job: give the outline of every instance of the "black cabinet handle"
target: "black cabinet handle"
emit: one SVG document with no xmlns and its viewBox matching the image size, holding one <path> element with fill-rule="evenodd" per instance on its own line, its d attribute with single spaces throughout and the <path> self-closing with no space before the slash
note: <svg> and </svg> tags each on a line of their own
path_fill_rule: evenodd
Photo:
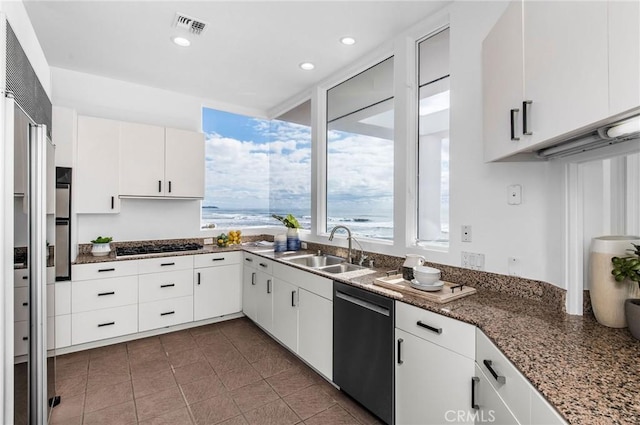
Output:
<svg viewBox="0 0 640 425">
<path fill-rule="evenodd" d="M 99 269 L 98 272 L 106 272 L 115 271 L 115 268 L 109 268 L 105 269 Z"/>
<path fill-rule="evenodd" d="M 160 313 L 160 316 L 163 316 L 175 314 L 175 311 L 172 311 L 168 312 Z"/>
<path fill-rule="evenodd" d="M 511 140 L 516 141 L 520 140 L 520 138 L 516 136 L 516 128 L 517 124 L 516 115 L 519 111 L 519 109 L 511 109 L 510 112 L 510 136 Z"/>
<path fill-rule="evenodd" d="M 170 262 L 172 263 L 162 263 L 161 266 L 171 266 L 175 265 L 175 262 Z"/>
<path fill-rule="evenodd" d="M 498 373 L 493 369 L 492 365 L 492 361 L 486 359 L 482 361 L 491 374 L 496 381 L 501 384 L 505 384 L 506 382 L 506 377 L 498 375 Z"/>
<path fill-rule="evenodd" d="M 221 257 L 217 258 L 213 258 L 212 261 L 224 261 L 225 259 L 224 257 Z"/>
<path fill-rule="evenodd" d="M 399 364 L 403 364 L 402 355 L 402 347 L 403 339 L 401 338 L 399 338 L 397 342 L 397 363 Z"/>
<path fill-rule="evenodd" d="M 24 280 L 28 280 L 28 276 L 23 276 L 22 279 Z"/>
<path fill-rule="evenodd" d="M 168 183 L 168 192 L 171 193 L 172 189 L 172 183 L 170 180 Z"/>
<path fill-rule="evenodd" d="M 23 302 L 22 305 L 24 306 L 28 306 L 28 302 Z"/>
<path fill-rule="evenodd" d="M 245 261 L 249 262 L 253 262 L 253 259 L 251 258 L 245 258 Z"/>
<path fill-rule="evenodd" d="M 294 307 L 296 306 L 295 301 L 295 296 L 296 292 L 295 290 L 291 292 L 291 306 Z"/>
<path fill-rule="evenodd" d="M 169 284 L 165 284 L 159 286 L 162 288 L 173 287 L 175 287 L 175 284 L 173 283 Z"/>
<path fill-rule="evenodd" d="M 531 135 L 533 134 L 530 128 L 529 124 L 530 116 L 528 112 L 530 106 L 533 102 L 530 100 L 525 100 L 527 101 L 523 101 L 522 105 L 523 111 L 523 134 L 526 135 Z"/>
<path fill-rule="evenodd" d="M 267 268 L 268 267 L 267 264 L 263 263 L 259 263 L 260 266 L 264 268 Z"/>
<path fill-rule="evenodd" d="M 29 337 L 25 336 L 23 337 L 22 338 L 23 342 L 24 341 L 28 340 L 28 338 Z"/>
<path fill-rule="evenodd" d="M 113 295 L 116 293 L 113 291 L 109 292 L 98 293 L 98 296 L 102 296 Z"/>
<path fill-rule="evenodd" d="M 116 323 L 114 322 L 108 322 L 106 323 L 98 324 L 98 327 L 102 327 L 114 325 Z"/>
<path fill-rule="evenodd" d="M 416 324 L 421 327 L 431 331 L 435 333 L 440 334 L 442 333 L 442 328 L 439 328 L 433 327 L 422 322 L 423 321 L 418 321 Z"/>
<path fill-rule="evenodd" d="M 201 283 L 201 274 L 199 271 L 197 274 L 197 285 L 200 285 Z"/>
<path fill-rule="evenodd" d="M 111 196 L 111 209 L 114 209 L 114 203 L 115 201 L 114 196 Z"/>
<path fill-rule="evenodd" d="M 162 181 L 160 180 L 158 180 L 158 192 L 161 193 L 162 191 Z"/>
<path fill-rule="evenodd" d="M 252 276 L 251 283 L 252 285 L 256 285 L 256 273 L 254 272 L 252 272 Z"/>
<path fill-rule="evenodd" d="M 267 292 L 269 295 L 272 291 L 271 290 L 271 281 L 272 283 L 271 279 L 268 279 L 267 282 Z"/>
<path fill-rule="evenodd" d="M 471 380 L 471 408 L 475 410 L 479 410 L 479 406 L 476 404 L 475 395 L 475 383 L 480 381 L 478 380 L 481 380 L 477 377 L 472 377 Z"/>
</svg>

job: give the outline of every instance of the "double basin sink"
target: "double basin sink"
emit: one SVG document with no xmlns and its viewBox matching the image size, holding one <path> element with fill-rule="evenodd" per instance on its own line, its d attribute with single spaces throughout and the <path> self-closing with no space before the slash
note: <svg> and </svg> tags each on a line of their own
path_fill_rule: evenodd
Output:
<svg viewBox="0 0 640 425">
<path fill-rule="evenodd" d="M 281 258 L 283 261 L 307 267 L 330 274 L 335 274 L 344 273 L 352 271 L 365 269 L 364 267 L 348 263 L 344 258 L 336 256 L 324 254 L 307 254 Z"/>
</svg>

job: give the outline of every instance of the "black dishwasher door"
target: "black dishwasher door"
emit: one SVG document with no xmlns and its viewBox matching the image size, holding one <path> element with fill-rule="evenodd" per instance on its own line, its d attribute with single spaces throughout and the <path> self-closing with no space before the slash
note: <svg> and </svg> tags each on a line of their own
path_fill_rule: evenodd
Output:
<svg viewBox="0 0 640 425">
<path fill-rule="evenodd" d="M 394 300 L 361 289 L 334 281 L 333 326 L 333 376 L 335 384 L 386 423 L 393 424 L 394 418 Z"/>
</svg>

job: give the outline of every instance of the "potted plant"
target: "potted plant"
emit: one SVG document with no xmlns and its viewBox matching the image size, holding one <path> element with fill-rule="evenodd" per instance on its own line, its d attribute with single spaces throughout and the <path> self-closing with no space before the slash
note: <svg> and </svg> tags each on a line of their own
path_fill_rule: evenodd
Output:
<svg viewBox="0 0 640 425">
<path fill-rule="evenodd" d="M 300 249 L 299 231 L 298 230 L 301 226 L 296 218 L 291 214 L 289 214 L 285 217 L 276 214 L 272 214 L 272 217 L 280 221 L 287 229 L 287 250 L 292 251 L 296 251 Z"/>
<path fill-rule="evenodd" d="M 105 237 L 99 236 L 90 242 L 93 244 L 91 252 L 93 256 L 106 256 L 110 254 L 111 250 L 110 243 L 113 239 L 112 237 Z"/>
<path fill-rule="evenodd" d="M 611 261 L 613 268 L 611 272 L 616 282 L 622 282 L 628 280 L 629 284 L 633 286 L 637 286 L 640 291 L 640 245 L 632 243 L 634 249 L 628 249 L 632 254 L 625 257 L 613 257 Z M 625 300 L 625 316 L 629 329 L 634 337 L 640 340 L 640 298 L 629 298 Z"/>
</svg>

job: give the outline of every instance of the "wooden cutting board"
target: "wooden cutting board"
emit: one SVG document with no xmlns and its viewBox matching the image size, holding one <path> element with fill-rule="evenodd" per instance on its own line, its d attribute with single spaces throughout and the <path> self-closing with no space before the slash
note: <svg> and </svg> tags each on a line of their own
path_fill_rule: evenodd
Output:
<svg viewBox="0 0 640 425">
<path fill-rule="evenodd" d="M 403 279 L 401 274 L 394 275 L 375 279 L 374 284 L 379 286 L 398 291 L 407 292 L 413 295 L 422 297 L 434 302 L 441 303 L 445 303 L 476 293 L 476 288 L 468 286 L 459 287 L 460 285 L 444 281 L 444 285 L 441 290 L 432 292 L 419 290 L 410 286 L 410 282 Z"/>
</svg>

